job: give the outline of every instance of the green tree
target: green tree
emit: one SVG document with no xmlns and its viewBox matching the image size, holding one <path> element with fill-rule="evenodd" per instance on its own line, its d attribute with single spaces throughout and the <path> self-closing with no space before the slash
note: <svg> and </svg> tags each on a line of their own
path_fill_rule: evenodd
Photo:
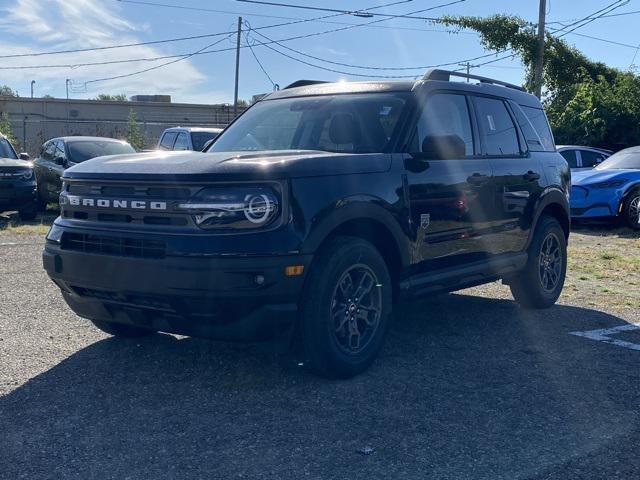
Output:
<svg viewBox="0 0 640 480">
<path fill-rule="evenodd" d="M 591 60 L 578 50 L 551 33 L 546 33 L 545 58 L 543 68 L 544 90 L 544 103 L 557 143 L 573 143 L 617 149 L 640 143 L 640 79 L 632 72 L 625 72 Z M 521 59 L 526 71 L 525 88 L 533 92 L 533 76 L 537 55 L 537 27 L 519 17 L 497 15 L 486 18 L 476 17 L 443 17 L 441 23 L 461 29 L 470 29 L 479 33 L 481 44 L 487 49 L 513 54 Z"/>
<path fill-rule="evenodd" d="M 9 118 L 8 112 L 2 112 L 0 115 L 0 133 L 7 137 L 7 138 L 14 147 L 15 150 L 20 151 L 20 143 L 18 139 L 14 136 Z"/>
<path fill-rule="evenodd" d="M 19 97 L 17 91 L 13 91 L 10 87 L 6 85 L 2 85 L 1 87 L 0 85 L 0 96 L 17 97 Z"/>
<path fill-rule="evenodd" d="M 106 101 L 117 101 L 124 102 L 128 101 L 127 95 L 123 93 L 121 94 L 114 95 L 110 94 L 100 94 L 98 95 L 94 98 L 91 100 Z"/>
<path fill-rule="evenodd" d="M 131 144 L 133 148 L 139 151 L 145 148 L 146 144 L 146 140 L 144 134 L 140 130 L 134 110 L 131 108 L 129 112 L 128 118 L 126 138 L 127 142 Z"/>
</svg>

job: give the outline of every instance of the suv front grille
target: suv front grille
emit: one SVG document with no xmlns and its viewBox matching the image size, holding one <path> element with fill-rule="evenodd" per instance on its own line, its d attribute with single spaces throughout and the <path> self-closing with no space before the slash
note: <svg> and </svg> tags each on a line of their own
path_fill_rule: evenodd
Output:
<svg viewBox="0 0 640 480">
<path fill-rule="evenodd" d="M 62 237 L 61 242 L 61 249 L 66 250 L 98 254 L 155 259 L 164 258 L 166 254 L 166 246 L 165 242 L 154 240 L 138 239 L 90 234 L 73 233 L 65 232 Z"/>
</svg>

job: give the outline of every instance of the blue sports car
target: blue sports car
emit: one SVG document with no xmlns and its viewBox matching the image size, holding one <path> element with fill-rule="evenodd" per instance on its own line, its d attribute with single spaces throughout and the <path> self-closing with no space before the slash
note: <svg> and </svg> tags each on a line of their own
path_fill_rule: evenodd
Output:
<svg viewBox="0 0 640 480">
<path fill-rule="evenodd" d="M 612 218 L 617 217 L 621 218 L 633 229 L 640 230 L 640 146 L 625 149 L 613 155 L 593 169 L 572 173 L 571 210 L 571 215 L 573 219 Z"/>
</svg>

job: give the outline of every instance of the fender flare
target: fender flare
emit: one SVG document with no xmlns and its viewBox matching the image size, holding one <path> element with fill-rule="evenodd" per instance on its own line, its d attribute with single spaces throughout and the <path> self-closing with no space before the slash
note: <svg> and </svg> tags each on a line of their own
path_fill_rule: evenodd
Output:
<svg viewBox="0 0 640 480">
<path fill-rule="evenodd" d="M 547 187 L 537 200 L 535 206 L 529 235 L 526 246 L 527 249 L 531 242 L 543 211 L 550 205 L 558 205 L 566 215 L 567 221 L 567 238 L 569 234 L 571 222 L 571 220 L 569 201 L 564 192 L 559 187 Z"/>
<path fill-rule="evenodd" d="M 372 221 L 387 229 L 394 241 L 403 267 L 410 264 L 410 242 L 408 233 L 404 231 L 401 225 L 391 212 L 380 205 L 369 201 L 358 201 L 348 203 L 333 211 L 312 225 L 309 233 L 302 246 L 302 251 L 306 253 L 314 253 L 319 247 L 335 230 L 351 221 L 366 220 Z"/>
</svg>

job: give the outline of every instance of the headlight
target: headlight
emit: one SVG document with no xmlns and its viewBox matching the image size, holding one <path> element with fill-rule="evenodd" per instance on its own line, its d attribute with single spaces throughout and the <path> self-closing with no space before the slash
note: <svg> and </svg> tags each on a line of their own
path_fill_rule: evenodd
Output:
<svg viewBox="0 0 640 480">
<path fill-rule="evenodd" d="M 617 188 L 623 185 L 629 181 L 626 179 L 616 179 L 618 180 L 614 180 L 598 183 L 596 183 L 588 186 L 591 188 L 599 189 L 600 188 Z"/>
<path fill-rule="evenodd" d="M 280 209 L 280 203 L 278 194 L 274 189 L 267 187 L 223 187 L 207 188 L 201 191 L 193 198 L 187 202 L 178 204 L 178 209 L 192 213 L 195 223 L 202 228 L 211 229 L 223 229 L 246 230 L 261 228 L 271 225 L 278 216 Z"/>
<path fill-rule="evenodd" d="M 34 176 L 34 174 L 33 169 L 27 169 L 29 170 L 25 170 L 22 176 L 22 179 L 25 180 L 31 180 Z"/>
</svg>

